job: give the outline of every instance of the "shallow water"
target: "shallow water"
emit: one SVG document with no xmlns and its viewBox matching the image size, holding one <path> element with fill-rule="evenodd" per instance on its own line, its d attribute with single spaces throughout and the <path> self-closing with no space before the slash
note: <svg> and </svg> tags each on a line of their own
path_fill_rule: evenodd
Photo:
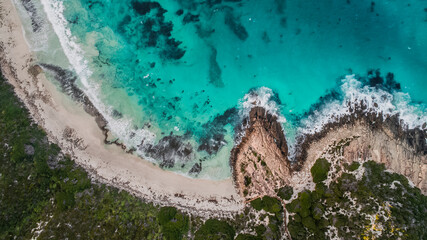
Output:
<svg viewBox="0 0 427 240">
<path fill-rule="evenodd" d="M 24 1 L 14 0 L 20 10 L 29 42 L 43 63 L 54 64 L 73 71 L 79 78 L 78 84 L 109 122 L 109 128 L 115 137 L 143 157 L 179 173 L 187 174 L 196 162 L 202 162 L 202 171 L 197 177 L 220 179 L 230 177 L 230 171 L 228 162 L 230 151 L 235 142 L 235 129 L 253 104 L 265 106 L 281 118 L 291 148 L 296 135 L 319 130 L 333 114 L 338 115 L 346 111 L 346 102 L 364 101 L 377 104 L 376 111 L 399 113 L 409 128 L 420 126 L 426 121 L 427 79 L 427 2 L 420 0 L 403 1 L 327 0 L 323 1 L 269 0 L 264 1 L 250 0 L 174 0 L 151 2 L 140 1 L 46 0 Z M 372 87 L 375 77 L 366 77 L 371 69 L 379 69 L 385 82 L 387 73 L 392 73 L 400 88 L 394 83 L 382 88 Z"/>
</svg>

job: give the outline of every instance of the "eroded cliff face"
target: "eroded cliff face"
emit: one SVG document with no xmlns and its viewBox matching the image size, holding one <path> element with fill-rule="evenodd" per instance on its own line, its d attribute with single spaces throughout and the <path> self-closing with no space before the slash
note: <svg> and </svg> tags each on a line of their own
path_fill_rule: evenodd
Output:
<svg viewBox="0 0 427 240">
<path fill-rule="evenodd" d="M 275 190 L 283 186 L 288 182 L 286 176 L 290 176 L 290 169 L 289 162 L 287 158 L 287 154 L 288 150 L 285 137 L 281 126 L 276 117 L 266 112 L 264 108 L 256 107 L 251 110 L 248 122 L 248 127 L 242 140 L 238 147 L 234 148 L 232 152 L 231 161 L 233 168 L 235 184 L 241 195 L 248 200 L 267 195 L 276 195 Z"/>
<path fill-rule="evenodd" d="M 236 186 L 242 196 L 249 200 L 265 195 L 274 196 L 277 189 L 287 184 L 296 187 L 303 185 L 309 186 L 311 184 L 310 169 L 316 161 L 329 146 L 347 139 L 354 139 L 340 150 L 343 161 L 349 162 L 371 160 L 380 163 L 384 163 L 387 169 L 405 176 L 415 184 L 425 195 L 427 192 L 427 154 L 425 142 L 427 135 L 426 130 L 417 129 L 413 130 L 406 130 L 400 127 L 397 117 L 392 117 L 382 121 L 382 116 L 372 115 L 367 115 L 363 117 L 350 117 L 325 127 L 324 131 L 312 136 L 308 136 L 296 147 L 300 149 L 300 153 L 297 157 L 297 162 L 290 163 L 287 157 L 288 151 L 285 138 L 280 123 L 277 122 L 277 118 L 268 113 L 262 107 L 256 107 L 251 110 L 248 127 L 245 136 L 242 141 L 232 152 L 231 162 L 234 172 L 234 178 Z"/>
<path fill-rule="evenodd" d="M 311 143 L 308 150 L 307 158 L 301 171 L 308 171 L 313 162 L 318 158 L 325 147 L 347 138 L 354 138 L 342 151 L 343 160 L 349 163 L 355 161 L 368 160 L 372 160 L 378 163 L 384 163 L 387 169 L 405 176 L 414 183 L 414 185 L 421 189 L 425 195 L 427 192 L 427 155 L 415 149 L 406 142 L 395 138 L 395 134 L 385 126 L 373 129 L 369 127 L 367 122 L 363 121 L 358 121 L 353 124 L 348 124 L 337 128 L 327 134 L 318 141 Z"/>
</svg>

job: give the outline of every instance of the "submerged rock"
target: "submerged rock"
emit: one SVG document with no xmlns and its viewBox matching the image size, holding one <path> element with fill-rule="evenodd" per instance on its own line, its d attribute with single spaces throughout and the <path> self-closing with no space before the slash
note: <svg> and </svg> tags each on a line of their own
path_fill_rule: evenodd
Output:
<svg viewBox="0 0 427 240">
<path fill-rule="evenodd" d="M 201 172 L 202 168 L 202 163 L 195 163 L 191 169 L 190 168 L 189 174 L 197 175 Z"/>
<path fill-rule="evenodd" d="M 183 23 L 184 25 L 192 22 L 198 22 L 200 21 L 199 16 L 200 15 L 194 15 L 190 13 L 188 13 L 184 16 L 183 21 Z"/>
<path fill-rule="evenodd" d="M 200 151 L 206 151 L 209 155 L 216 154 L 221 148 L 227 144 L 227 142 L 224 138 L 224 135 L 228 132 L 223 128 L 229 124 L 240 126 L 240 124 L 237 124 L 239 118 L 238 113 L 238 108 L 231 108 L 226 110 L 223 114 L 217 116 L 211 121 L 202 126 L 206 129 L 205 135 L 199 141 L 200 144 L 197 150 Z"/>
<path fill-rule="evenodd" d="M 35 6 L 33 1 L 29 0 L 21 0 L 21 2 L 24 8 L 27 12 L 31 19 L 31 24 L 33 32 L 39 32 L 43 25 L 42 18 L 39 16 L 37 8 Z"/>
<path fill-rule="evenodd" d="M 156 145 L 150 145 L 144 148 L 147 155 L 159 161 L 162 168 L 170 168 L 174 167 L 177 162 L 185 162 L 191 159 L 193 151 L 193 149 L 191 145 L 185 141 L 185 136 L 178 136 L 171 135 L 163 137 Z"/>
<path fill-rule="evenodd" d="M 276 6 L 276 12 L 279 14 L 284 14 L 286 7 L 286 0 L 274 0 L 274 2 Z"/>
<path fill-rule="evenodd" d="M 226 13 L 225 18 L 225 23 L 230 29 L 240 40 L 245 41 L 249 36 L 249 35 L 245 28 L 233 15 L 231 11 L 230 11 Z"/>
<path fill-rule="evenodd" d="M 224 87 L 224 84 L 222 80 L 222 72 L 221 68 L 220 68 L 216 58 L 217 58 L 217 51 L 216 49 L 212 47 L 212 51 L 210 56 L 209 65 L 209 82 L 215 86 L 218 87 Z"/>
<path fill-rule="evenodd" d="M 137 13 L 141 15 L 144 15 L 148 13 L 152 10 L 161 7 L 159 3 L 158 2 L 140 1 L 135 0 L 133 1 L 132 2 L 132 6 Z"/>
</svg>

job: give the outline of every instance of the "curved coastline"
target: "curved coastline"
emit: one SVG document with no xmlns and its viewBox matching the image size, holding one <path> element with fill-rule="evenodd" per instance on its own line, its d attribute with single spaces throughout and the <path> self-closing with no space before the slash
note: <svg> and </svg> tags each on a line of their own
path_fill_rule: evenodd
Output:
<svg viewBox="0 0 427 240">
<path fill-rule="evenodd" d="M 40 68 L 35 66 L 35 56 L 31 52 L 26 42 L 16 9 L 12 1 L 2 1 L 1 6 L 1 24 L 0 31 L 1 40 L 0 51 L 1 69 L 7 80 L 14 86 L 15 92 L 28 108 L 35 122 L 44 128 L 49 137 L 50 141 L 57 143 L 65 153 L 71 155 L 75 161 L 89 172 L 93 178 L 128 191 L 139 197 L 161 205 L 173 205 L 186 210 L 197 210 L 198 215 L 207 215 L 222 216 L 240 211 L 243 207 L 242 201 L 235 189 L 231 179 L 219 181 L 197 179 L 193 179 L 164 170 L 134 155 L 125 153 L 120 146 L 104 144 L 106 133 L 105 129 L 101 130 L 103 119 L 86 101 L 81 101 L 77 104 L 57 88 L 54 84 L 47 80 Z M 85 112 L 85 108 L 90 110 Z"/>
<path fill-rule="evenodd" d="M 259 133 L 246 135 L 238 146 L 234 147 L 230 163 L 234 170 L 233 179 L 218 181 L 198 179 L 193 179 L 164 170 L 125 151 L 125 146 L 117 142 L 109 142 L 106 121 L 80 90 L 71 84 L 60 87 L 63 91 L 45 78 L 43 71 L 51 67 L 35 65 L 35 58 L 27 46 L 16 10 L 11 1 L 1 2 L 2 9 L 1 20 L 3 24 L 0 28 L 2 40 L 0 57 L 2 72 L 15 89 L 16 93 L 29 109 L 34 120 L 43 127 L 49 136 L 50 140 L 60 145 L 64 152 L 71 155 L 76 162 L 90 172 L 93 178 L 128 191 L 148 201 L 163 205 L 173 205 L 200 215 L 225 216 L 242 210 L 244 206 L 242 196 L 237 193 L 243 179 L 238 178 L 235 164 L 242 148 L 246 144 L 254 144 L 247 138 L 260 139 Z M 381 114 L 363 112 L 366 108 L 362 105 L 350 115 L 344 116 L 324 126 L 319 133 L 303 135 L 297 142 L 297 151 L 293 162 L 288 162 L 286 140 L 277 118 L 270 116 L 261 108 L 253 108 L 262 127 L 268 132 L 273 129 L 272 139 L 280 139 L 279 143 L 274 140 L 273 148 L 277 148 L 278 162 L 282 161 L 285 169 L 277 176 L 283 179 L 274 189 L 284 184 L 307 186 L 310 175 L 309 170 L 316 159 L 322 154 L 326 147 L 342 139 L 358 136 L 347 148 L 344 153 L 348 161 L 361 158 L 371 158 L 377 162 L 385 163 L 388 168 L 406 176 L 425 193 L 427 192 L 427 146 L 425 141 L 427 134 L 425 129 L 405 129 L 396 116 L 384 118 Z M 72 91 L 71 98 L 62 92 L 67 89 Z M 248 127 L 246 133 L 253 131 L 252 125 Z M 263 193 L 271 194 L 274 188 Z M 263 149 L 267 152 L 272 149 Z"/>
<path fill-rule="evenodd" d="M 388 170 L 404 175 L 425 194 L 427 193 L 427 145 L 425 141 L 427 137 L 427 130 L 418 128 L 412 129 L 405 128 L 397 115 L 385 116 L 376 112 L 366 112 L 367 107 L 362 104 L 349 112 L 353 113 L 342 116 L 325 125 L 318 133 L 302 135 L 298 138 L 293 159 L 289 159 L 286 144 L 286 140 L 284 134 L 276 134 L 284 132 L 278 122 L 277 118 L 261 107 L 254 107 L 245 121 L 250 123 L 241 142 L 233 149 L 230 162 L 232 166 L 235 185 L 241 195 L 248 201 L 266 195 L 275 195 L 275 190 L 287 185 L 294 187 L 297 191 L 309 187 L 314 187 L 311 177 L 310 170 L 316 160 L 327 153 L 331 146 L 340 145 L 341 142 L 349 142 L 339 149 L 343 161 L 350 164 L 354 161 L 363 161 L 372 160 L 378 163 L 383 163 Z"/>
</svg>

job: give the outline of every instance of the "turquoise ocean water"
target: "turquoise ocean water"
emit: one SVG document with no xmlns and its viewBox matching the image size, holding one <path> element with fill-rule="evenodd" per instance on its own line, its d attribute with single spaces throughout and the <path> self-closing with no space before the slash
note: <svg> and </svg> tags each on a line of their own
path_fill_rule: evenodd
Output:
<svg viewBox="0 0 427 240">
<path fill-rule="evenodd" d="M 125 0 L 121 1 L 101 0 L 13 0 L 20 11 L 28 41 L 42 63 L 54 65 L 72 72 L 77 76 L 77 83 L 109 122 L 109 127 L 114 138 L 132 148 L 136 149 L 135 153 L 168 169 L 184 174 L 189 174 L 195 163 L 202 163 L 202 170 L 198 177 L 220 179 L 230 177 L 229 158 L 230 152 L 236 141 L 236 129 L 252 106 L 261 104 L 277 115 L 283 124 L 291 149 L 296 136 L 317 131 L 334 116 L 346 113 L 348 104 L 363 100 L 375 111 L 399 115 L 409 128 L 420 127 L 427 121 L 427 2 L 422 0 L 397 1 L 333 0 L 314 1 L 278 0 L 165 0 L 159 1 Z M 377 75 L 382 77 L 384 83 L 376 85 Z"/>
</svg>

